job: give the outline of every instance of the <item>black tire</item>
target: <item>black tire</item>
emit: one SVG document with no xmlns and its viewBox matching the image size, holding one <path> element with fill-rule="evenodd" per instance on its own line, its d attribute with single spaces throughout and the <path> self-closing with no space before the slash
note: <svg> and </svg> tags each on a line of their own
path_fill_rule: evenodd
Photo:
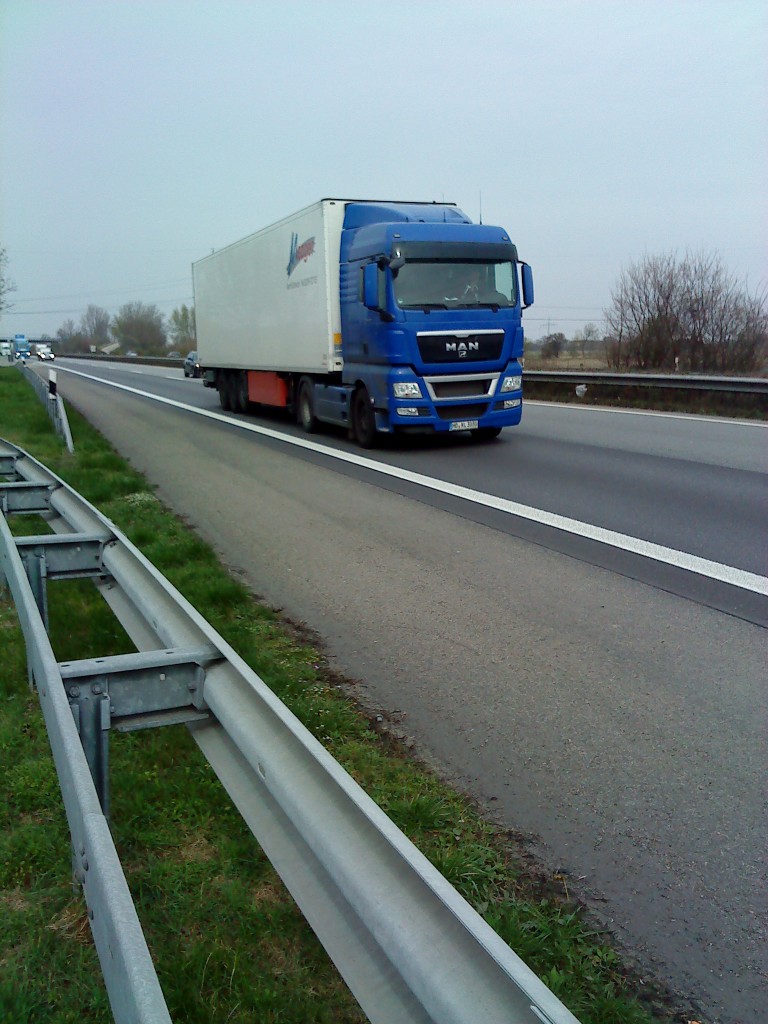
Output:
<svg viewBox="0 0 768 1024">
<path fill-rule="evenodd" d="M 235 412 L 242 413 L 247 413 L 249 405 L 247 371 L 235 371 L 232 376 L 233 398 L 232 403 L 232 407 Z"/>
<path fill-rule="evenodd" d="M 358 445 L 365 449 L 376 448 L 378 441 L 378 434 L 376 428 L 374 412 L 369 395 L 365 387 L 361 387 L 354 393 L 352 405 L 352 425 L 353 435 Z"/>
<path fill-rule="evenodd" d="M 228 409 L 233 412 L 238 412 L 237 403 L 237 380 L 235 371 L 226 371 L 225 380 L 225 386 L 227 395 Z"/>
<path fill-rule="evenodd" d="M 184 377 L 186 378 L 190 376 L 190 375 L 186 367 L 185 366 L 183 373 L 184 371 Z"/>
<path fill-rule="evenodd" d="M 232 408 L 231 404 L 230 373 L 223 371 L 218 374 L 217 387 L 221 408 L 230 412 Z"/>
<path fill-rule="evenodd" d="M 470 433 L 473 439 L 479 442 L 495 440 L 501 432 L 501 427 L 486 427 L 471 430 Z"/>
<path fill-rule="evenodd" d="M 299 384 L 296 411 L 297 421 L 304 431 L 308 433 L 313 433 L 317 430 L 318 422 L 314 411 L 313 388 L 312 382 L 307 378 L 302 378 Z"/>
</svg>

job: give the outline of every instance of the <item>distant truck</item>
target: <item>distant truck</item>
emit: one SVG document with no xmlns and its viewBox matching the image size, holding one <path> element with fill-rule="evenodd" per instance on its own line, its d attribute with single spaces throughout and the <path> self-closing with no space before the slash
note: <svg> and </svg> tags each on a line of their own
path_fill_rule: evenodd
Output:
<svg viewBox="0 0 768 1024">
<path fill-rule="evenodd" d="M 24 334 L 17 334 L 14 336 L 13 347 L 14 355 L 16 359 L 30 359 L 31 349 L 30 343 Z"/>
<path fill-rule="evenodd" d="M 204 385 L 217 389 L 222 408 L 245 413 L 251 403 L 288 408 L 309 433 L 321 422 L 344 426 L 362 447 L 370 448 L 386 433 L 469 431 L 477 440 L 496 438 L 502 428 L 520 423 L 522 407 L 523 310 L 533 303 L 533 274 L 502 227 L 474 224 L 455 204 L 325 199 L 192 264 L 199 362 L 204 369 Z"/>
<path fill-rule="evenodd" d="M 52 361 L 55 357 L 50 345 L 47 343 L 37 343 L 35 346 L 35 353 L 40 361 Z"/>
<path fill-rule="evenodd" d="M 9 341 L 0 341 L 0 358 L 6 358 L 10 360 L 13 356 L 13 344 Z"/>
</svg>

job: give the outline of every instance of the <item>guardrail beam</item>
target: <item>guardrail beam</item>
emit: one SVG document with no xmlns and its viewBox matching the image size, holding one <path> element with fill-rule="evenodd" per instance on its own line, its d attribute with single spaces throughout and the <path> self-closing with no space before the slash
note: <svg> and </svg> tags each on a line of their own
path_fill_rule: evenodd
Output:
<svg viewBox="0 0 768 1024">
<path fill-rule="evenodd" d="M 4 454 L 0 454 L 0 476 L 17 476 L 16 467 L 16 463 L 19 456 Z"/>
<path fill-rule="evenodd" d="M 189 651 L 178 649 L 87 659 L 59 664 L 58 668 L 104 815 L 109 818 L 108 734 L 112 726 L 121 732 L 200 721 L 211 717 L 202 697 L 206 666 L 220 659 L 219 653 L 210 646 Z"/>
<path fill-rule="evenodd" d="M 105 542 L 112 539 L 108 534 L 102 537 L 79 534 L 64 535 L 41 535 L 17 538 L 15 543 L 35 598 L 36 603 L 47 633 L 49 625 L 47 587 L 48 580 L 94 577 L 104 580 L 110 578 L 103 568 L 103 550 Z"/>
<path fill-rule="evenodd" d="M 110 698 L 110 720 L 119 731 L 128 731 L 151 726 L 142 724 L 143 719 L 171 711 L 180 713 L 179 722 L 208 717 L 208 708 L 203 696 L 206 668 L 223 659 L 214 647 L 202 647 L 191 650 L 177 648 L 61 663 L 59 669 L 68 694 L 74 699 L 76 691 L 88 688 L 97 693 L 108 693 Z"/>
<path fill-rule="evenodd" d="M 49 511 L 50 505 L 50 497 L 55 487 L 54 485 L 23 481 L 0 483 L 0 509 L 4 514 L 21 513 L 29 514 Z"/>
<path fill-rule="evenodd" d="M 523 370 L 523 383 L 533 382 L 570 384 L 607 385 L 625 387 L 640 387 L 707 392 L 726 392 L 736 394 L 768 395 L 768 378 L 723 377 L 677 373 L 614 373 L 607 371 L 579 371 Z"/>
<path fill-rule="evenodd" d="M 45 562 L 46 576 L 48 580 L 96 577 L 104 577 L 108 575 L 103 568 L 103 551 L 105 545 L 114 539 L 109 535 L 77 534 L 39 535 L 16 538 L 16 545 L 23 562 L 33 558 L 43 558 Z"/>
</svg>

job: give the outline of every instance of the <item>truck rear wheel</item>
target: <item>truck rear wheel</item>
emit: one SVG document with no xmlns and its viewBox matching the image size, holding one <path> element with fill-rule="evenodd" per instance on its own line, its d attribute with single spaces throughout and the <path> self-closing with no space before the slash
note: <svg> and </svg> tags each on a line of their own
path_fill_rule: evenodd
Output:
<svg viewBox="0 0 768 1024">
<path fill-rule="evenodd" d="M 299 384 L 297 404 L 297 420 L 301 427 L 308 433 L 312 433 L 316 431 L 318 423 L 314 410 L 313 389 L 312 382 L 307 378 L 302 378 Z"/>
<path fill-rule="evenodd" d="M 232 378 L 233 396 L 232 408 L 235 412 L 244 413 L 248 411 L 249 402 L 248 395 L 248 380 L 246 371 L 235 371 Z"/>
<path fill-rule="evenodd" d="M 231 401 L 229 383 L 229 374 L 225 371 L 218 373 L 217 386 L 219 398 L 221 408 L 227 411 L 231 411 Z"/>
<path fill-rule="evenodd" d="M 354 438 L 361 447 L 367 449 L 376 447 L 378 438 L 373 407 L 367 389 L 363 386 L 355 392 L 352 404 L 352 426 Z"/>
</svg>

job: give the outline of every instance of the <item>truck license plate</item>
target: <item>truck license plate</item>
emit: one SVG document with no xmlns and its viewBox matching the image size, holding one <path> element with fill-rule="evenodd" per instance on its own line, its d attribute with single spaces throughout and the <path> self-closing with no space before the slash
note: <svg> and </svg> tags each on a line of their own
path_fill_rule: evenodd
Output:
<svg viewBox="0 0 768 1024">
<path fill-rule="evenodd" d="M 478 420 L 460 420 L 451 422 L 449 429 L 452 430 L 469 430 L 478 428 Z"/>
</svg>

